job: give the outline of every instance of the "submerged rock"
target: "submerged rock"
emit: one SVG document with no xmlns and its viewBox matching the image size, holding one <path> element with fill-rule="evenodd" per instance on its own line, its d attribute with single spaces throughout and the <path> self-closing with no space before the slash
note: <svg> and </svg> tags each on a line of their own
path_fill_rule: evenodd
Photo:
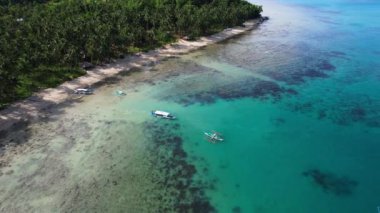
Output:
<svg viewBox="0 0 380 213">
<path fill-rule="evenodd" d="M 240 207 L 238 206 L 236 206 L 232 208 L 232 213 L 238 213 L 242 212 Z"/>
<path fill-rule="evenodd" d="M 323 172 L 317 169 L 314 169 L 303 172 L 304 177 L 310 177 L 316 185 L 322 188 L 325 192 L 329 192 L 334 194 L 338 196 L 345 196 L 350 195 L 352 194 L 354 189 L 357 185 L 358 184 L 356 181 L 352 180 L 347 177 L 340 177 L 334 174 L 327 172 Z"/>
<path fill-rule="evenodd" d="M 366 110 L 359 106 L 355 106 L 357 107 L 352 108 L 350 112 L 351 117 L 353 121 L 359 121 L 365 119 L 366 115 Z"/>
</svg>

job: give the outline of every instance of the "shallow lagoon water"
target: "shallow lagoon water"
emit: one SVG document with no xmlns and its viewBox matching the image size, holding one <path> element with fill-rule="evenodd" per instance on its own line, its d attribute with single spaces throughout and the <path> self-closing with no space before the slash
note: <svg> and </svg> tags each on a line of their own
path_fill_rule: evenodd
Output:
<svg viewBox="0 0 380 213">
<path fill-rule="evenodd" d="M 119 212 L 184 212 L 192 210 L 196 212 L 324 212 L 376 212 L 380 202 L 380 107 L 379 33 L 379 3 L 372 1 L 310 1 L 284 0 L 280 1 L 261 1 L 270 20 L 254 31 L 229 41 L 134 72 L 98 89 L 96 95 L 84 98 L 82 102 L 51 110 L 51 116 L 40 122 L 35 123 L 8 136 L 7 140 L 22 142 L 25 149 L 4 168 L 0 177 L 1 191 L 1 211 L 68 211 L 93 212 L 93 210 Z M 180 118 L 175 122 L 154 119 L 149 112 L 155 109 L 168 110 Z M 203 131 L 216 130 L 223 133 L 226 142 L 212 145 L 204 139 Z M 118 98 L 114 92 L 119 89 L 126 90 L 127 96 Z"/>
</svg>

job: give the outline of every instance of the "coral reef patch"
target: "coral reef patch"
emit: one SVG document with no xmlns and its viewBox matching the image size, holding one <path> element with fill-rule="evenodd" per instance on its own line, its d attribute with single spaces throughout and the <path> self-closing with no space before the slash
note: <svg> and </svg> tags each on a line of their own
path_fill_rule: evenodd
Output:
<svg viewBox="0 0 380 213">
<path fill-rule="evenodd" d="M 178 94 L 171 96 L 166 96 L 164 99 L 173 101 L 186 106 L 198 103 L 201 104 L 211 104 L 220 99 L 227 100 L 232 100 L 244 98 L 249 98 L 265 100 L 269 99 L 275 101 L 280 100 L 283 96 L 290 95 L 296 95 L 297 93 L 295 90 L 288 88 L 283 87 L 273 81 L 269 81 L 259 80 L 255 78 L 248 78 L 250 79 L 245 79 L 234 82 L 216 86 L 207 90 L 190 92 L 182 94 Z"/>
<path fill-rule="evenodd" d="M 179 128 L 177 123 L 164 124 L 159 122 L 146 122 L 145 124 L 146 133 L 150 139 L 152 144 L 149 148 L 152 153 L 152 163 L 156 166 L 155 170 L 160 171 L 160 178 L 158 178 L 158 182 L 167 194 L 165 197 L 170 197 L 175 199 L 168 203 L 171 205 L 167 206 L 162 206 L 163 209 L 157 210 L 157 212 L 166 212 L 170 211 L 179 212 L 215 212 L 214 208 L 209 201 L 205 194 L 204 189 L 214 187 L 212 183 L 197 182 L 193 181 L 193 177 L 197 171 L 194 165 L 189 164 L 186 159 L 187 155 L 182 146 L 183 140 L 173 129 Z"/>
<path fill-rule="evenodd" d="M 329 193 L 333 193 L 334 195 L 341 196 L 347 196 L 352 194 L 355 188 L 358 184 L 359 183 L 347 177 L 340 177 L 334 174 L 327 172 L 321 171 L 317 169 L 311 169 L 313 170 L 309 170 L 302 173 L 304 177 L 309 177 L 313 182 L 315 184 L 326 192 Z"/>
<path fill-rule="evenodd" d="M 334 65 L 332 65 L 329 61 L 324 59 L 320 59 L 315 62 L 311 63 L 306 63 L 307 65 L 302 66 L 295 69 L 292 66 L 288 67 L 283 67 L 279 69 L 269 71 L 265 73 L 265 74 L 274 79 L 278 81 L 284 82 L 291 85 L 305 83 L 306 79 L 325 78 L 329 77 L 328 72 L 334 71 L 336 69 Z"/>
</svg>

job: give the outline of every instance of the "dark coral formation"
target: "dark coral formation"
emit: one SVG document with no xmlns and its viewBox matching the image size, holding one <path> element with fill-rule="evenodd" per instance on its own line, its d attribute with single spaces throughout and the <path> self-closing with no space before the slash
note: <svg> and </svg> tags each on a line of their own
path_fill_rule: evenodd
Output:
<svg viewBox="0 0 380 213">
<path fill-rule="evenodd" d="M 259 80 L 255 78 L 250 78 L 235 82 L 224 85 L 218 86 L 209 90 L 201 91 L 197 91 L 192 93 L 188 93 L 174 97 L 166 97 L 166 99 L 172 100 L 185 106 L 197 103 L 204 104 L 209 104 L 213 103 L 218 99 L 228 100 L 232 100 L 244 98 L 250 98 L 267 100 L 268 99 L 277 100 L 281 99 L 285 95 L 296 95 L 297 93 L 295 90 L 283 87 L 272 81 L 267 81 Z"/>
<path fill-rule="evenodd" d="M 328 61 L 326 60 L 322 60 L 317 64 L 317 68 L 321 69 L 319 70 L 328 71 L 333 71 L 337 68 Z"/>
<path fill-rule="evenodd" d="M 326 111 L 327 110 L 322 109 L 320 110 L 318 110 L 318 119 L 322 119 L 326 117 L 327 116 Z"/>
<path fill-rule="evenodd" d="M 305 83 L 307 79 L 324 78 L 329 77 L 329 72 L 333 71 L 337 68 L 327 60 L 323 59 L 317 60 L 306 58 L 305 61 L 300 64 L 295 64 L 287 66 L 281 67 L 277 69 L 265 72 L 264 74 L 278 81 L 284 82 L 291 85 L 295 85 Z"/>
<path fill-rule="evenodd" d="M 353 121 L 359 121 L 365 119 L 366 115 L 366 110 L 359 106 L 355 106 L 357 107 L 353 107 L 350 111 L 350 114 Z"/>
<path fill-rule="evenodd" d="M 329 56 L 334 57 L 342 57 L 342 58 L 346 56 L 347 56 L 347 54 L 343 52 L 339 51 L 332 51 L 328 53 Z"/>
<path fill-rule="evenodd" d="M 276 71 L 268 72 L 271 78 L 276 79 L 274 80 L 285 82 L 288 84 L 299 84 L 304 83 L 306 78 L 326 78 L 329 76 L 328 75 L 320 71 L 313 69 L 306 69 L 304 70 L 300 70 L 291 72 L 291 73 Z"/>
<path fill-rule="evenodd" d="M 170 206 L 162 206 L 162 209 L 157 210 L 157 212 L 168 212 L 172 211 L 177 212 L 215 212 L 215 210 L 208 200 L 203 190 L 206 188 L 212 188 L 214 184 L 207 184 L 200 182 L 194 182 L 193 177 L 197 171 L 194 165 L 189 164 L 186 159 L 187 154 L 182 147 L 183 139 L 174 132 L 179 128 L 179 124 L 173 123 L 148 122 L 145 123 L 146 133 L 150 138 L 152 143 L 150 148 L 153 155 L 152 162 L 155 166 L 154 170 L 159 170 L 163 178 L 159 183 L 162 188 L 169 192 L 171 197 L 175 198 L 175 202 Z M 161 153 L 160 150 L 164 150 Z"/>
<path fill-rule="evenodd" d="M 279 118 L 275 118 L 270 121 L 276 126 L 280 126 L 286 123 L 286 120 L 284 118 L 278 117 Z"/>
<path fill-rule="evenodd" d="M 242 212 L 240 207 L 238 206 L 236 206 L 232 208 L 232 213 L 241 213 Z"/>
<path fill-rule="evenodd" d="M 380 128 L 380 117 L 376 117 L 378 118 L 370 119 L 366 122 L 366 124 L 367 126 L 373 128 Z"/>
<path fill-rule="evenodd" d="M 278 98 L 282 95 L 280 94 L 286 92 L 284 88 L 282 88 L 277 84 L 273 82 L 269 81 L 257 81 L 259 82 L 252 81 L 248 81 L 243 83 L 244 86 L 240 87 L 239 87 L 235 85 L 229 85 L 223 88 L 218 89 L 213 95 L 219 98 L 227 100 L 247 97 L 258 98 L 264 98 L 271 97 Z"/>
<path fill-rule="evenodd" d="M 286 82 L 288 84 L 300 84 L 305 82 L 307 78 L 311 79 L 312 78 L 326 78 L 330 76 L 326 73 L 318 69 L 308 68 L 306 69 L 301 69 L 290 73 L 286 72 L 275 71 L 269 72 L 268 73 L 270 77 L 278 81 Z M 332 68 L 327 65 L 320 65 L 323 66 L 325 70 L 330 69 Z"/>
<path fill-rule="evenodd" d="M 306 113 L 314 113 L 318 119 L 327 119 L 334 123 L 338 125 L 346 126 L 355 123 L 360 123 L 368 127 L 375 128 L 380 128 L 380 110 L 378 107 L 378 100 L 363 94 L 355 95 L 349 94 L 349 98 L 347 98 L 347 95 L 342 95 L 337 92 L 334 102 L 326 102 L 322 99 L 319 101 L 311 101 L 304 102 L 298 99 L 293 102 L 288 102 L 287 107 L 291 110 L 295 112 Z"/>
<path fill-rule="evenodd" d="M 305 177 L 307 177 L 311 178 L 316 185 L 322 188 L 325 192 L 329 192 L 334 194 L 338 196 L 345 196 L 350 195 L 352 194 L 354 189 L 357 185 L 358 184 L 357 182 L 346 177 L 340 177 L 334 174 L 328 172 L 324 172 L 317 169 L 311 169 L 313 170 L 309 170 L 302 173 Z"/>
<path fill-rule="evenodd" d="M 310 102 L 305 102 L 307 103 L 303 103 L 289 104 L 288 106 L 292 111 L 297 112 L 305 113 L 312 112 L 314 108 L 313 104 Z"/>
<path fill-rule="evenodd" d="M 349 104 L 354 106 L 345 107 L 347 108 L 345 110 L 344 107 L 338 108 L 336 108 L 340 110 L 339 111 L 335 111 L 331 110 L 330 111 L 327 117 L 333 121 L 335 123 L 341 125 L 349 125 L 353 123 L 361 123 L 367 126 L 368 127 L 375 128 L 379 128 L 380 126 L 380 111 L 376 106 L 374 103 L 366 104 L 363 102 L 359 104 L 360 100 L 355 100 L 355 102 L 358 101 L 358 103 L 356 104 Z"/>
</svg>

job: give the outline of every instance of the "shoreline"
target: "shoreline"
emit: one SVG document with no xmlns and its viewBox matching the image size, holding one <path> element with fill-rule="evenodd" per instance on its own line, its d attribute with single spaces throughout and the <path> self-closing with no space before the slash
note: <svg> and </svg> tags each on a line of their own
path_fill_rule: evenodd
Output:
<svg viewBox="0 0 380 213">
<path fill-rule="evenodd" d="M 45 89 L 23 100 L 13 103 L 6 108 L 0 111 L 0 139 L 6 135 L 7 131 L 13 128 L 17 128 L 21 122 L 21 126 L 30 121 L 42 117 L 43 111 L 52 107 L 71 101 L 76 101 L 72 97 L 73 90 L 79 87 L 93 86 L 102 82 L 109 78 L 125 72 L 133 71 L 133 69 L 140 68 L 146 66 L 153 65 L 163 60 L 185 54 L 194 51 L 212 44 L 218 43 L 253 30 L 266 20 L 266 17 L 256 19 L 245 22 L 243 27 L 239 26 L 225 29 L 218 33 L 191 41 L 180 39 L 176 42 L 168 44 L 163 47 L 152 50 L 145 53 L 140 53 L 128 56 L 123 59 L 119 59 L 105 66 L 98 66 L 88 71 L 86 75 L 82 76 L 70 81 L 65 82 L 54 88 Z M 0 143 L 0 147 L 6 145 Z"/>
</svg>

